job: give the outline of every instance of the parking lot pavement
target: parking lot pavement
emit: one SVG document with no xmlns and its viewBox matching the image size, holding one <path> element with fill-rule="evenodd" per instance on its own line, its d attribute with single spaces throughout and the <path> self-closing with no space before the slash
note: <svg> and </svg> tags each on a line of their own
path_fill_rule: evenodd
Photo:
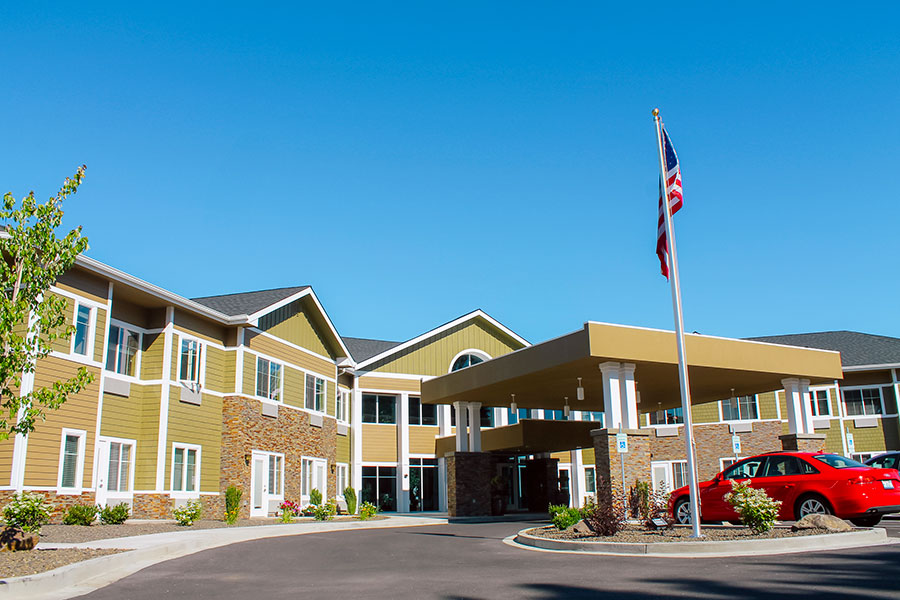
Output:
<svg viewBox="0 0 900 600">
<path fill-rule="evenodd" d="M 299 598 L 386 598 L 535 599 L 608 598 L 635 600 L 664 597 L 709 598 L 803 598 L 815 594 L 816 600 L 899 597 L 894 575 L 900 568 L 900 544 L 863 549 L 743 558 L 671 559 L 557 554 L 524 550 L 504 545 L 501 540 L 530 524 L 522 522 L 466 524 L 327 533 L 253 541 L 207 551 L 157 564 L 89 595 L 92 600 L 112 599 L 205 598 L 228 600 Z M 900 537 L 900 523 L 886 522 L 893 537 Z"/>
</svg>

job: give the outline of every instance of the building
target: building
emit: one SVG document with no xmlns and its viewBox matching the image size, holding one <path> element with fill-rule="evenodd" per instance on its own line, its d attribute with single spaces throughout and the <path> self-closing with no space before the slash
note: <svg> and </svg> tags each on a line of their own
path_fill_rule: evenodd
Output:
<svg viewBox="0 0 900 600">
<path fill-rule="evenodd" d="M 467 472 L 458 449 L 481 451 L 481 431 L 499 443 L 490 462 L 481 464 L 481 486 L 497 475 L 504 483 L 507 510 L 539 509 L 550 500 L 580 503 L 595 490 L 598 461 L 590 431 L 603 428 L 610 417 L 629 420 L 646 450 L 654 486 L 678 487 L 684 482 L 683 437 L 677 394 L 653 385 L 672 374 L 656 374 L 650 362 L 605 361 L 584 378 L 589 400 L 579 401 L 573 377 L 570 395 L 530 404 L 527 396 L 448 404 L 423 402 L 423 388 L 465 378 L 501 368 L 513 357 L 539 356 L 553 341 L 534 346 L 482 311 L 474 311 L 404 342 L 341 337 L 311 287 L 305 286 L 187 299 L 84 256 L 51 290 L 64 299 L 75 334 L 38 363 L 34 376 L 23 378 L 22 391 L 43 387 L 84 365 L 94 376 L 92 384 L 47 416 L 31 435 L 0 441 L 0 501 L 22 489 L 42 493 L 61 509 L 75 503 L 130 504 L 136 518 L 165 517 L 188 499 L 201 499 L 209 516 L 222 515 L 225 489 L 232 485 L 244 490 L 242 517 L 272 515 L 284 499 L 306 503 L 313 488 L 338 501 L 348 485 L 384 510 L 411 511 L 449 510 L 459 514 L 459 485 Z M 844 369 L 806 386 L 801 379 L 786 393 L 772 373 L 754 379 L 734 374 L 736 394 L 698 394 L 704 401 L 694 407 L 701 477 L 708 477 L 735 458 L 733 436 L 740 436 L 741 456 L 781 447 L 779 437 L 793 432 L 789 403 L 806 397 L 811 421 L 804 433 L 818 433 L 827 450 L 862 456 L 899 447 L 897 409 L 900 340 L 848 331 L 742 341 L 771 353 L 816 354 L 787 346 L 840 350 Z M 619 385 L 634 405 L 623 412 L 604 401 Z M 639 336 L 639 327 L 604 331 Z M 645 399 L 637 406 L 637 384 Z M 587 323 L 585 332 L 601 326 Z"/>
</svg>

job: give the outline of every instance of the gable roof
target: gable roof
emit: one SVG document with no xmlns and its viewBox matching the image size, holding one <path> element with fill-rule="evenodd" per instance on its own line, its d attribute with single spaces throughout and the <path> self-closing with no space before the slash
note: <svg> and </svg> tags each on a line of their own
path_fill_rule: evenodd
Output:
<svg viewBox="0 0 900 600">
<path fill-rule="evenodd" d="M 343 341 L 349 350 L 354 361 L 361 362 L 391 349 L 401 344 L 403 342 L 398 342 L 370 339 L 363 338 L 343 337 Z"/>
<path fill-rule="evenodd" d="M 252 315 L 268 307 L 309 288 L 309 286 L 297 286 L 247 292 L 192 298 L 193 301 L 228 315 L 236 315 L 241 314 Z"/>
<path fill-rule="evenodd" d="M 843 367 L 858 367 L 900 365 L 900 339 L 891 337 L 844 330 L 747 338 L 751 340 L 787 345 L 839 351 Z"/>
</svg>

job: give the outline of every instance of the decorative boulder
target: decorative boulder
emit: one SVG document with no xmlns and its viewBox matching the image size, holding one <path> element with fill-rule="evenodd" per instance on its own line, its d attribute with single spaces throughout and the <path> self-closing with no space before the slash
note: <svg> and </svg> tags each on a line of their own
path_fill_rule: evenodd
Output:
<svg viewBox="0 0 900 600">
<path fill-rule="evenodd" d="M 566 530 L 567 532 L 582 535 L 593 535 L 592 531 L 582 519 L 575 524 L 571 526 Z"/>
<path fill-rule="evenodd" d="M 33 549 L 37 544 L 39 539 L 39 535 L 35 533 L 28 533 L 24 532 L 20 529 L 12 527 L 4 527 L 0 533 L 0 551 L 21 551 Z"/>
<path fill-rule="evenodd" d="M 832 515 L 820 514 L 809 514 L 798 521 L 790 528 L 794 531 L 809 529 L 823 529 L 829 532 L 841 532 L 852 531 L 853 527 L 850 523 Z"/>
</svg>

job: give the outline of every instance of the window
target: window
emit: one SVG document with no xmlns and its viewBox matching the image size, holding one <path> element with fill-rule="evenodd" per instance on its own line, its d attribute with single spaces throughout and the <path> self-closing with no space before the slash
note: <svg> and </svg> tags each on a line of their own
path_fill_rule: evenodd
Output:
<svg viewBox="0 0 900 600">
<path fill-rule="evenodd" d="M 564 414 L 562 410 L 554 410 L 544 409 L 544 420 L 565 420 Z"/>
<path fill-rule="evenodd" d="M 172 482 L 172 491 L 193 492 L 198 491 L 199 455 L 200 450 L 199 446 L 192 446 L 181 444 L 173 444 L 173 451 Z"/>
<path fill-rule="evenodd" d="M 511 409 L 507 409 L 508 415 L 508 424 L 512 425 L 517 424 L 520 420 L 525 419 L 531 418 L 531 409 L 519 409 L 514 413 Z M 453 423 L 451 424 L 455 424 L 455 412 L 451 412 L 452 419 Z"/>
<path fill-rule="evenodd" d="M 831 413 L 829 399 L 829 393 L 827 389 L 823 389 L 819 390 L 810 390 L 810 396 L 811 414 L 814 416 L 830 416 Z"/>
<path fill-rule="evenodd" d="M 880 388 L 862 388 L 864 389 L 843 390 L 843 397 L 847 416 L 872 415 L 882 414 L 882 409 Z"/>
<path fill-rule="evenodd" d="M 370 502 L 378 506 L 380 511 L 396 511 L 396 494 L 397 468 L 388 466 L 362 466 L 362 486 L 359 502 Z"/>
<path fill-rule="evenodd" d="M 303 457 L 301 460 L 301 496 L 308 498 L 312 490 L 315 489 L 322 493 L 323 501 L 327 495 L 326 459 L 317 458 L 309 458 Z"/>
<path fill-rule="evenodd" d="M 659 492 L 668 492 L 679 488 L 685 485 L 687 481 L 686 470 L 686 461 L 651 461 L 651 477 L 653 490 Z"/>
<path fill-rule="evenodd" d="M 349 398 L 350 394 L 348 391 L 338 390 L 336 398 L 336 403 L 335 416 L 338 421 L 349 422 L 350 417 L 349 406 Z"/>
<path fill-rule="evenodd" d="M 337 496 L 342 497 L 345 489 L 349 486 L 349 479 L 348 475 L 349 471 L 349 466 L 344 463 L 338 463 L 336 466 L 336 484 Z"/>
<path fill-rule="evenodd" d="M 276 401 L 281 401 L 282 383 L 282 365 L 260 357 L 257 358 L 257 370 L 256 395 Z"/>
<path fill-rule="evenodd" d="M 434 405 L 423 405 L 419 397 L 409 397 L 409 421 L 410 425 L 428 425 L 437 426 L 437 407 Z"/>
<path fill-rule="evenodd" d="M 879 468 L 898 469 L 900 466 L 900 455 L 896 454 L 883 454 L 869 464 L 871 466 L 875 468 Z M 860 460 L 855 454 L 854 459 Z M 869 456 L 861 460 L 868 460 Z M 877 453 L 871 453 L 869 454 L 877 455 Z"/>
<path fill-rule="evenodd" d="M 481 408 L 479 416 L 480 423 L 480 427 L 494 427 L 494 408 Z"/>
<path fill-rule="evenodd" d="M 283 496 L 283 469 L 284 461 L 283 456 L 274 454 L 269 454 L 268 459 L 268 492 L 270 495 Z"/>
<path fill-rule="evenodd" d="M 106 363 L 106 370 L 124 375 L 135 376 L 137 354 L 140 346 L 140 334 L 120 326 L 110 325 L 108 340 L 108 347 Z"/>
<path fill-rule="evenodd" d="M 475 354 L 465 354 L 458 357 L 453 363 L 451 367 L 451 371 L 455 371 L 477 364 L 484 362 L 484 358 Z"/>
<path fill-rule="evenodd" d="M 364 423 L 396 424 L 396 396 L 368 394 L 363 394 L 362 399 L 362 414 Z"/>
<path fill-rule="evenodd" d="M 305 408 L 319 412 L 324 411 L 325 389 L 325 380 L 306 373 L 305 386 Z"/>
<path fill-rule="evenodd" d="M 723 474 L 724 479 L 730 480 L 735 479 L 741 480 L 756 477 L 761 465 L 764 461 L 766 457 L 758 457 L 742 461 L 728 468 Z"/>
<path fill-rule="evenodd" d="M 596 486 L 595 467 L 585 467 L 585 492 L 591 494 L 596 493 Z"/>
<path fill-rule="evenodd" d="M 182 338 L 181 345 L 180 358 L 179 379 L 184 382 L 199 384 L 200 380 L 201 352 L 201 345 L 199 341 L 186 339 Z"/>
<path fill-rule="evenodd" d="M 110 492 L 127 492 L 131 490 L 131 481 L 130 476 L 133 457 L 133 445 L 128 443 L 116 442 L 110 442 L 109 447 L 109 460 L 107 482 L 107 490 Z"/>
<path fill-rule="evenodd" d="M 657 411 L 650 413 L 650 425 L 666 425 L 683 424 L 683 410 L 680 406 L 676 408 Z"/>
<path fill-rule="evenodd" d="M 82 484 L 84 451 L 86 432 L 75 430 L 63 429 L 60 452 L 60 462 L 58 482 L 58 487 L 68 490 L 80 490 Z"/>
<path fill-rule="evenodd" d="M 581 413 L 582 417 L 582 421 L 591 421 L 600 423 L 600 426 L 603 427 L 604 419 L 604 413 L 601 411 L 584 411 Z"/>
<path fill-rule="evenodd" d="M 755 395 L 732 398 L 721 401 L 722 413 L 722 419 L 726 421 L 747 420 L 758 419 L 758 409 L 756 397 Z"/>
<path fill-rule="evenodd" d="M 87 356 L 89 352 L 92 308 L 76 302 L 75 319 L 75 331 L 73 337 L 72 353 Z"/>
</svg>

